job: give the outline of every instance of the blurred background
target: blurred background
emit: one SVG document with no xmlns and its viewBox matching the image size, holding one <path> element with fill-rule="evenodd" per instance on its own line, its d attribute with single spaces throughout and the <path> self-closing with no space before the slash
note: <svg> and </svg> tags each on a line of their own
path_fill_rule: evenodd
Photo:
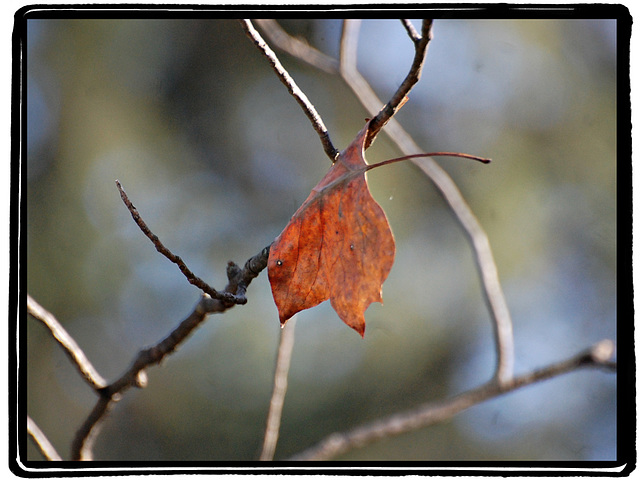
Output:
<svg viewBox="0 0 640 480">
<path fill-rule="evenodd" d="M 28 20 L 26 44 L 27 144 L 27 292 L 56 316 L 107 380 L 118 378 L 141 348 L 156 343 L 191 312 L 201 295 L 137 228 L 121 201 L 114 182 L 118 178 L 150 228 L 199 276 L 218 289 L 224 287 L 226 262 L 242 263 L 271 242 L 330 166 L 315 131 L 235 20 L 50 20 Z M 397 117 L 425 151 L 450 150 L 493 158 L 487 166 L 459 159 L 437 160 L 452 176 L 488 234 L 514 324 L 517 374 L 572 356 L 603 338 L 616 339 L 616 26 L 615 20 L 436 20 L 422 79 Z M 492 376 L 495 360 L 492 330 L 467 239 L 431 182 L 408 161 L 368 173 L 371 192 L 386 212 L 397 241 L 396 262 L 383 290 L 384 305 L 372 304 L 367 311 L 365 339 L 343 324 L 327 303 L 298 315 L 291 369 L 276 459 L 285 459 L 329 435 L 429 401 L 444 399 L 485 382 Z M 256 460 L 261 448 L 280 328 L 265 271 L 249 286 L 248 304 L 209 318 L 163 366 L 150 368 L 148 388 L 128 391 L 106 420 L 94 448 L 96 460 Z M 469 409 L 445 424 L 388 439 L 339 457 L 344 460 L 616 460 L 616 374 L 586 369 L 541 383 Z M 73 436 L 97 399 L 41 324 L 26 319 L 27 411 L 65 459 Z M 413 48 L 400 21 L 368 19 L 362 23 L 357 66 L 385 102 L 402 81 L 412 60 Z M 281 53 L 280 59 L 322 115 L 335 145 L 342 150 L 362 127 L 368 115 L 342 81 Z M 332 57 L 338 54 L 340 20 L 282 20 L 280 25 Z M 370 164 L 401 155 L 382 133 L 366 154 Z M 42 458 L 28 441 L 28 459 Z"/>
</svg>

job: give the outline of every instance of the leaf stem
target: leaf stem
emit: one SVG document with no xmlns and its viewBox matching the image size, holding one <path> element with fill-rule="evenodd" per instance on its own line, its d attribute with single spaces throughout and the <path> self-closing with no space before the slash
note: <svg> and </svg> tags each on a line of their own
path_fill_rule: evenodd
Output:
<svg viewBox="0 0 640 480">
<path fill-rule="evenodd" d="M 491 162 L 491 159 L 486 158 L 468 154 L 453 152 L 428 152 L 430 153 L 418 154 L 414 154 L 391 159 L 380 162 L 375 164 L 367 165 L 365 171 L 368 171 L 374 168 L 391 164 L 406 160 L 415 158 L 439 156 L 443 156 L 464 158 L 481 162 L 482 163 L 487 164 Z"/>
</svg>

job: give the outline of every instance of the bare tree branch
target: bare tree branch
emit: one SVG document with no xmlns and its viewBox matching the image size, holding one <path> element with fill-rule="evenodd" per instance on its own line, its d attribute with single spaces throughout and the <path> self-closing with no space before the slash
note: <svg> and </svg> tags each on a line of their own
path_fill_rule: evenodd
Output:
<svg viewBox="0 0 640 480">
<path fill-rule="evenodd" d="M 113 404 L 120 399 L 125 390 L 133 386 L 144 388 L 147 383 L 145 369 L 162 361 L 164 357 L 171 353 L 212 313 L 221 313 L 237 304 L 246 304 L 246 290 L 251 282 L 267 265 L 270 246 L 266 247 L 258 254 L 247 260 L 242 269 L 233 262 L 229 262 L 227 266 L 228 285 L 220 293 L 191 272 L 181 258 L 173 254 L 148 227 L 118 181 L 115 181 L 122 199 L 137 225 L 152 242 L 158 251 L 178 266 L 189 282 L 206 292 L 190 315 L 184 320 L 166 337 L 156 345 L 140 351 L 130 367 L 121 377 L 109 385 L 91 364 L 73 339 L 62 327 L 53 316 L 28 295 L 28 312 L 46 325 L 82 375 L 100 396 L 94 408 L 75 434 L 71 450 L 72 460 L 91 460 L 93 443 L 99 431 L 100 425 Z"/>
<path fill-rule="evenodd" d="M 418 158 L 413 161 L 433 181 L 449 204 L 468 239 L 470 242 L 480 277 L 482 289 L 492 321 L 497 358 L 495 376 L 500 381 L 507 382 L 513 376 L 514 356 L 513 333 L 510 313 L 503 293 L 489 239 L 452 179 L 432 158 Z"/>
<path fill-rule="evenodd" d="M 274 377 L 274 385 L 268 414 L 264 440 L 260 460 L 266 461 L 273 459 L 278 439 L 282 412 L 288 381 L 288 375 L 294 342 L 295 315 L 281 328 L 278 352 Z"/>
<path fill-rule="evenodd" d="M 250 20 L 244 19 L 240 21 L 245 32 L 267 59 L 275 73 L 301 107 L 309 119 L 320 138 L 325 152 L 332 162 L 335 162 L 339 154 L 339 150 L 334 147 L 329 137 L 329 134 L 318 112 L 282 65 L 273 51 L 266 43 L 253 26 Z"/>
<path fill-rule="evenodd" d="M 53 315 L 36 302 L 31 296 L 27 294 L 27 311 L 32 317 L 41 322 L 48 328 L 55 339 L 63 349 L 75 367 L 77 368 L 81 375 L 94 390 L 98 390 L 107 384 L 106 380 L 95 369 L 82 350 L 75 341 L 62 326 Z"/>
<path fill-rule="evenodd" d="M 101 422 L 111 408 L 113 403 L 119 400 L 124 392 L 131 387 L 143 388 L 147 385 L 146 369 L 150 366 L 158 364 L 168 355 L 174 352 L 206 318 L 209 313 L 221 313 L 235 305 L 222 299 L 215 299 L 205 294 L 188 317 L 181 322 L 169 335 L 155 345 L 140 351 L 128 369 L 118 379 L 98 390 L 100 397 L 96 405 L 85 421 L 76 433 L 72 446 L 72 460 L 90 460 L 92 456 L 91 452 L 93 441 L 98 433 Z M 249 259 L 241 270 L 234 262 L 229 262 L 227 269 L 228 283 L 222 293 L 235 293 L 241 291 L 243 295 L 251 281 L 266 267 L 269 253 L 269 247 L 265 247 L 261 252 Z"/>
<path fill-rule="evenodd" d="M 60 461 L 62 459 L 46 436 L 29 416 L 27 416 L 27 432 L 30 436 L 46 460 L 55 461 Z"/>
<path fill-rule="evenodd" d="M 267 266 L 269 247 L 265 247 L 261 252 L 248 260 L 242 269 L 232 262 L 228 263 L 227 270 L 228 284 L 222 292 L 218 292 L 192 273 L 180 258 L 171 252 L 148 227 L 118 181 L 115 181 L 121 197 L 137 225 L 152 242 L 160 253 L 177 265 L 190 282 L 205 292 L 203 296 L 190 315 L 184 320 L 164 339 L 154 346 L 140 351 L 130 367 L 120 378 L 108 385 L 84 359 L 76 360 L 76 365 L 89 365 L 91 372 L 90 378 L 100 397 L 95 407 L 76 433 L 72 445 L 72 460 L 92 460 L 92 446 L 102 421 L 112 406 L 128 388 L 134 386 L 142 388 L 147 384 L 145 369 L 152 365 L 160 363 L 165 356 L 175 351 L 180 344 L 201 324 L 209 313 L 221 313 L 237 304 L 246 304 L 246 290 L 253 279 Z M 77 352 L 71 358 L 79 357 L 78 349 L 66 347 L 75 343 L 65 332 L 61 333 L 59 327 L 53 330 L 55 337 L 64 339 L 63 345 L 67 351 Z M 90 369 L 85 366 L 80 372 Z M 95 378 L 99 378 L 100 382 L 96 382 Z M 53 325 L 49 320 L 48 325 Z"/>
<path fill-rule="evenodd" d="M 603 340 L 587 350 L 575 356 L 535 371 L 512 378 L 506 382 L 491 381 L 479 387 L 443 401 L 425 404 L 415 409 L 395 414 L 343 433 L 334 433 L 316 445 L 294 456 L 289 460 L 328 460 L 351 450 L 362 447 L 383 438 L 394 436 L 448 420 L 464 410 L 490 399 L 525 386 L 571 372 L 584 367 L 599 367 L 607 369 L 615 369 L 615 363 L 609 362 L 614 353 L 614 343 L 610 340 Z"/>
</svg>

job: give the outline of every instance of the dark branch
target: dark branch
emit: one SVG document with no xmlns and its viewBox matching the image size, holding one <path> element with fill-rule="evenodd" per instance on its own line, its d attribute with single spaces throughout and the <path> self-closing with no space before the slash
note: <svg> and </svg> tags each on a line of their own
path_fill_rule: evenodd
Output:
<svg viewBox="0 0 640 480">
<path fill-rule="evenodd" d="M 410 35 L 414 41 L 415 51 L 413 62 L 405 79 L 389 101 L 372 120 L 370 124 L 368 137 L 365 143 L 365 149 L 369 147 L 379 132 L 397 112 L 408 99 L 407 95 L 420 78 L 427 52 L 428 43 L 431 41 L 432 19 L 425 19 L 422 23 L 422 33 L 420 37 L 415 35 Z"/>
<path fill-rule="evenodd" d="M 78 430 L 75 435 L 71 445 L 71 459 L 74 461 L 82 460 L 87 461 L 93 460 L 93 454 L 92 450 L 94 442 L 100 430 L 103 421 L 117 399 L 102 395 L 85 421 Z"/>
<path fill-rule="evenodd" d="M 409 20 L 405 19 L 401 19 L 401 21 L 407 32 L 411 40 L 413 41 L 414 45 L 416 45 L 421 41 L 422 37 L 417 31 L 413 25 Z"/>
<path fill-rule="evenodd" d="M 210 286 L 200 278 L 193 273 L 179 256 L 175 255 L 166 247 L 162 243 L 159 239 L 149 228 L 141 217 L 137 209 L 132 203 L 118 180 L 116 180 L 116 184 L 122 199 L 133 219 L 142 231 L 151 241 L 154 245 L 157 251 L 179 267 L 180 270 L 190 283 L 209 295 L 212 298 L 220 300 L 230 304 L 238 304 L 246 303 L 246 298 L 242 297 L 237 297 L 232 293 L 228 291 L 219 292 Z"/>
</svg>

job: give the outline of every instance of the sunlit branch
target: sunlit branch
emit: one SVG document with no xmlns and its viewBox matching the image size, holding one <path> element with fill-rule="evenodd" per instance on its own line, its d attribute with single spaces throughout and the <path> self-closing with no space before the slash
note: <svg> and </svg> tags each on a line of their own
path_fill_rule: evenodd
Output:
<svg viewBox="0 0 640 480">
<path fill-rule="evenodd" d="M 615 371 L 616 365 L 610 361 L 614 354 L 614 343 L 610 340 L 603 340 L 582 353 L 538 370 L 515 377 L 505 382 L 491 381 L 475 389 L 469 390 L 452 398 L 437 402 L 425 404 L 415 409 L 395 414 L 364 425 L 347 432 L 332 434 L 316 445 L 294 456 L 289 460 L 329 460 L 354 449 L 363 447 L 375 441 L 404 433 L 446 421 L 466 409 L 495 397 L 529 385 L 586 367 L 598 367 Z"/>
<path fill-rule="evenodd" d="M 295 315 L 281 328 L 278 352 L 274 377 L 274 385 L 268 413 L 265 434 L 260 460 L 272 460 L 274 456 L 279 434 L 281 418 L 288 381 L 288 375 L 294 342 L 294 332 L 296 320 Z"/>
<path fill-rule="evenodd" d="M 257 47 L 267 59 L 275 73 L 301 107 L 306 115 L 309 119 L 320 138 L 325 152 L 330 159 L 335 162 L 339 154 L 339 150 L 334 147 L 329 137 L 329 134 L 319 114 L 315 108 L 287 71 L 282 65 L 276 55 L 263 39 L 253 26 L 250 20 L 244 19 L 240 21 L 245 32 Z"/>
<path fill-rule="evenodd" d="M 34 318 L 40 321 L 47 327 L 54 338 L 63 349 L 73 364 L 78 370 L 83 378 L 96 390 L 105 386 L 107 382 L 95 369 L 82 350 L 75 341 L 62 326 L 53 315 L 40 305 L 29 295 L 27 295 L 27 312 Z"/>
<path fill-rule="evenodd" d="M 63 460 L 62 459 L 57 452 L 46 436 L 29 416 L 27 416 L 27 432 L 32 439 L 34 443 L 46 460 L 55 461 Z"/>
</svg>

